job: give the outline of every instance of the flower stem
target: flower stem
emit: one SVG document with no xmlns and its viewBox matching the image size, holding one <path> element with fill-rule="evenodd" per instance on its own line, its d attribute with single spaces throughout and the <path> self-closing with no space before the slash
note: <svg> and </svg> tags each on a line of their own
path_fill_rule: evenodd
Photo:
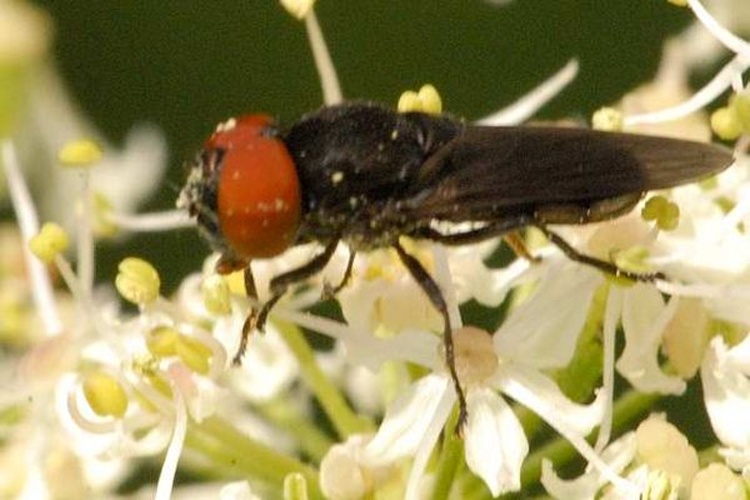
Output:
<svg viewBox="0 0 750 500">
<path fill-rule="evenodd" d="M 332 440 L 310 419 L 306 418 L 283 401 L 276 400 L 260 406 L 257 409 L 266 419 L 293 436 L 301 451 L 316 462 L 320 462 L 333 444 Z"/>
<path fill-rule="evenodd" d="M 298 360 L 302 377 L 315 395 L 340 437 L 344 438 L 354 434 L 373 431 L 372 423 L 354 413 L 347 403 L 343 395 L 321 369 L 315 359 L 313 351 L 304 337 L 300 329 L 293 324 L 280 321 L 276 323 L 281 335 Z"/>
<path fill-rule="evenodd" d="M 269 484 L 280 490 L 283 486 L 285 477 L 291 473 L 299 473 L 306 479 L 311 498 L 323 498 L 319 488 L 317 470 L 264 444 L 258 442 L 240 432 L 230 424 L 217 417 L 213 417 L 190 426 L 186 441 L 188 447 L 211 459 L 227 475 L 235 476 L 240 473 Z"/>
<path fill-rule="evenodd" d="M 337 74 L 316 16 L 313 10 L 311 10 L 305 18 L 305 23 L 309 41 L 320 80 L 325 104 L 330 105 L 338 104 L 343 101 L 343 97 Z"/>
<path fill-rule="evenodd" d="M 444 438 L 444 443 L 435 474 L 436 479 L 431 497 L 435 500 L 447 500 L 450 496 L 452 485 L 456 482 L 457 474 L 460 469 L 463 462 L 463 450 L 464 452 L 463 440 L 451 432 L 446 432 Z M 448 429 L 453 429 L 456 425 L 458 413 L 455 410 L 451 418 L 444 428 Z"/>
<path fill-rule="evenodd" d="M 8 139 L 1 139 L 0 144 L 0 157 L 2 161 L 2 166 L 8 186 L 8 191 L 20 231 L 25 242 L 29 240 L 39 232 L 38 215 L 21 170 L 13 143 Z M 50 278 L 44 264 L 31 254 L 28 245 L 24 244 L 23 249 L 25 262 L 27 267 L 31 284 L 32 297 L 40 314 L 45 334 L 52 336 L 62 333 L 63 327 L 57 308 Z"/>
</svg>

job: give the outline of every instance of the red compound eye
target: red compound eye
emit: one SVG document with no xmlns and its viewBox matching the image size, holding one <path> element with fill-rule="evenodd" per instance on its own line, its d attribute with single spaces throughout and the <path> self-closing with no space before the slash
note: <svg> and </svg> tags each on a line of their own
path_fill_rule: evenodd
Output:
<svg viewBox="0 0 750 500">
<path fill-rule="evenodd" d="M 282 252 L 294 243 L 300 220 L 300 187 L 293 160 L 282 140 L 273 134 L 272 118 L 265 115 L 249 115 L 223 123 L 206 143 L 205 149 L 223 151 L 218 189 L 217 213 L 221 233 L 237 257 L 248 259 L 272 257 Z"/>
</svg>

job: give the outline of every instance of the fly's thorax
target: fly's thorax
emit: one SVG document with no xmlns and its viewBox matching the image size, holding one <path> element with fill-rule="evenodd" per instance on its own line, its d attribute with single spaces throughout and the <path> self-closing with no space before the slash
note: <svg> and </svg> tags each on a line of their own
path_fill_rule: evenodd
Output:
<svg viewBox="0 0 750 500">
<path fill-rule="evenodd" d="M 321 109 L 304 117 L 283 135 L 285 144 L 294 159 L 302 188 L 303 202 L 307 212 L 324 210 L 333 215 L 355 212 L 358 205 L 404 199 L 409 196 L 427 158 L 458 134 L 464 125 L 449 117 L 435 117 L 421 113 L 398 113 L 388 108 L 371 103 L 355 102 Z"/>
<path fill-rule="evenodd" d="M 350 204 L 346 211 L 338 207 L 332 210 L 322 208 L 305 213 L 299 232 L 299 243 L 312 241 L 327 242 L 337 239 L 343 240 L 351 248 L 356 251 L 368 251 L 393 246 L 398 240 L 400 236 L 417 234 L 419 228 L 430 226 L 428 221 L 422 221 L 409 216 L 401 207 L 403 202 L 395 200 L 375 201 L 360 198 L 359 202 Z"/>
</svg>

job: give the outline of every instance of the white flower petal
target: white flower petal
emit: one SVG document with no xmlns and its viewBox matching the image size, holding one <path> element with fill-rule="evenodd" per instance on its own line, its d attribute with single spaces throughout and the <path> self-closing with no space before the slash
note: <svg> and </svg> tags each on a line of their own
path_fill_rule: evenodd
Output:
<svg viewBox="0 0 750 500">
<path fill-rule="evenodd" d="M 253 493 L 252 489 L 247 481 L 236 481 L 224 485 L 219 492 L 219 500 L 260 500 L 260 497 Z"/>
<path fill-rule="evenodd" d="M 659 292 L 655 287 L 646 284 L 638 283 L 625 293 L 623 306 L 622 321 L 626 342 L 625 348 L 616 365 L 617 369 L 637 389 L 644 392 L 658 392 L 666 394 L 681 394 L 685 389 L 685 382 L 678 377 L 666 375 L 659 365 L 658 355 L 664 329 L 675 313 L 678 299 L 674 297 L 666 307 Z"/>
<path fill-rule="evenodd" d="M 370 471 L 362 467 L 358 460 L 362 448 L 366 442 L 366 438 L 361 435 L 354 435 L 344 442 L 333 445 L 326 454 L 320 464 L 320 486 L 326 498 L 333 500 L 350 500 L 364 498 L 372 486 L 369 476 Z"/>
<path fill-rule="evenodd" d="M 528 119 L 546 103 L 557 95 L 569 84 L 574 80 L 578 72 L 579 65 L 577 60 L 571 59 L 565 66 L 537 87 L 511 105 L 477 121 L 481 125 L 516 125 Z"/>
<path fill-rule="evenodd" d="M 228 373 L 233 385 L 237 389 L 246 397 L 255 402 L 263 402 L 275 397 L 287 389 L 296 378 L 299 372 L 297 360 L 291 352 L 272 323 L 268 323 L 265 334 L 252 336 L 249 347 L 246 351 L 240 369 L 230 370 Z M 238 327 L 237 332 L 242 331 Z"/>
<path fill-rule="evenodd" d="M 472 298 L 489 307 L 497 307 L 505 298 L 510 290 L 524 280 L 530 278 L 529 270 L 533 267 L 527 259 L 517 259 L 505 267 L 496 269 L 487 267 L 485 261 L 498 246 L 498 240 L 490 240 L 478 244 L 447 248 L 449 258 L 450 274 L 457 301 L 462 304 Z"/>
<path fill-rule="evenodd" d="M 434 417 L 426 429 L 417 449 L 407 481 L 405 497 L 406 500 L 416 500 L 424 498 L 426 495 L 422 494 L 426 480 L 425 472 L 429 459 L 452 409 L 455 400 L 455 396 L 453 392 L 449 390 L 444 393 L 435 411 Z"/>
<path fill-rule="evenodd" d="M 498 332 L 494 335 L 496 351 L 504 358 L 518 359 L 538 368 L 555 368 L 565 366 L 570 360 L 575 349 L 578 336 L 584 325 L 595 289 L 602 281 L 601 274 L 587 267 L 561 261 L 559 265 L 551 266 L 538 285 L 538 291 L 526 302 L 512 312 Z"/>
<path fill-rule="evenodd" d="M 498 384 L 501 391 L 532 410 L 552 425 L 564 427 L 585 437 L 593 428 L 601 423 L 604 410 L 604 396 L 600 393 L 590 405 L 583 405 L 575 403 L 565 396 L 551 379 L 532 368 L 519 364 L 513 364 L 505 363 L 500 366 Z"/>
<path fill-rule="evenodd" d="M 416 282 L 406 273 L 393 275 L 399 264 L 391 258 L 378 253 L 369 256 L 362 264 L 374 269 L 368 272 L 379 272 L 387 273 L 384 277 L 356 280 L 339 294 L 338 298 L 345 319 L 355 330 L 371 332 L 382 326 L 391 331 L 398 331 L 408 327 L 439 331 L 442 325 L 441 318 L 427 297 L 421 290 Z M 358 273 L 366 274 L 369 270 L 356 268 Z"/>
<path fill-rule="evenodd" d="M 734 473 L 726 465 L 719 463 L 712 463 L 697 473 L 691 484 L 690 493 L 690 499 L 709 499 L 720 498 L 723 500 L 747 500 L 746 488 L 741 477 Z"/>
<path fill-rule="evenodd" d="M 727 353 L 727 361 L 730 362 L 733 367 L 746 375 L 750 375 L 750 335 L 748 335 L 738 344 L 732 347 Z"/>
<path fill-rule="evenodd" d="M 160 184 L 167 166 L 168 147 L 166 139 L 160 128 L 152 124 L 140 124 L 131 128 L 127 133 L 123 148 L 119 151 L 110 150 L 92 172 L 92 181 L 97 190 L 103 193 L 116 210 L 128 213 L 134 212 L 140 202 L 149 196 Z"/>
<path fill-rule="evenodd" d="M 726 465 L 735 470 L 742 471 L 744 476 L 750 478 L 750 449 L 724 448 L 719 448 L 718 453 L 725 461 Z"/>
<path fill-rule="evenodd" d="M 556 473 L 552 462 L 547 459 L 543 459 L 542 464 L 542 472 L 540 481 L 550 495 L 559 500 L 586 500 L 593 499 L 600 486 L 599 483 L 599 475 L 594 471 L 590 471 L 575 478 L 570 480 L 561 479 Z"/>
<path fill-rule="evenodd" d="M 433 426 L 438 417 L 443 418 L 440 427 L 444 425 L 447 415 L 438 415 L 437 410 L 446 398 L 454 399 L 453 390 L 447 377 L 436 375 L 428 375 L 410 386 L 405 393 L 398 398 L 391 404 L 377 433 L 365 449 L 363 456 L 368 463 L 377 464 L 388 463 L 405 456 L 414 454 L 422 442 L 428 429 Z"/>
<path fill-rule="evenodd" d="M 275 316 L 335 339 L 340 340 L 345 349 L 345 356 L 350 363 L 364 366 L 373 371 L 377 371 L 384 361 L 407 361 L 436 370 L 443 366 L 443 362 L 436 354 L 441 341 L 437 335 L 421 330 L 405 330 L 392 337 L 383 339 L 373 336 L 369 328 L 360 329 L 350 324 L 343 323 L 314 315 L 291 310 L 278 306 L 275 311 Z"/>
<path fill-rule="evenodd" d="M 701 378 L 706 408 L 714 431 L 723 444 L 732 448 L 747 450 L 750 445 L 750 393 L 750 380 L 731 363 L 727 363 L 729 351 L 722 338 L 718 337 L 713 339 L 704 359 L 701 369 Z"/>
<path fill-rule="evenodd" d="M 467 394 L 468 417 L 465 435 L 465 450 L 467 466 L 482 479 L 495 497 L 506 492 L 519 490 L 521 486 L 520 477 L 522 464 L 529 451 L 529 446 L 523 429 L 509 405 L 493 391 L 488 389 L 475 389 Z"/>
<path fill-rule="evenodd" d="M 516 367 L 498 379 L 497 384 L 503 392 L 531 410 L 542 418 L 574 447 L 604 479 L 623 492 L 635 494 L 636 490 L 635 486 L 618 475 L 586 441 L 587 428 L 595 421 L 595 416 L 600 422 L 604 406 L 602 395 L 597 395 L 597 400 L 588 407 L 576 404 L 567 399 L 551 381 L 537 372 L 525 367 Z"/>
<path fill-rule="evenodd" d="M 556 499 L 565 500 L 580 500 L 595 498 L 597 491 L 607 482 L 596 469 L 589 467 L 585 473 L 573 479 L 565 480 L 558 477 L 551 462 L 545 459 L 542 463 L 542 472 L 541 481 L 546 490 Z M 636 438 L 635 433 L 631 432 L 611 443 L 602 453 L 602 459 L 615 473 L 620 473 L 635 459 L 636 449 Z"/>
</svg>

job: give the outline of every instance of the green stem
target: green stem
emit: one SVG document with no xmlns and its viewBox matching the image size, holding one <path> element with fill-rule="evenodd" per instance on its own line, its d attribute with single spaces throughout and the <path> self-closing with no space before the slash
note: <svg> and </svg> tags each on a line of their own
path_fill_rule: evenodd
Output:
<svg viewBox="0 0 750 500">
<path fill-rule="evenodd" d="M 698 452 L 698 457 L 700 466 L 704 467 L 710 464 L 721 460 L 721 456 L 719 453 L 720 446 L 717 444 L 715 444 L 706 448 L 705 448 Z"/>
<path fill-rule="evenodd" d="M 258 412 L 267 420 L 294 437 L 301 451 L 308 456 L 315 462 L 319 463 L 334 443 L 319 427 L 315 426 L 313 421 L 293 409 L 286 401 L 277 400 L 262 405 L 257 408 Z"/>
<path fill-rule="evenodd" d="M 266 483 L 281 490 L 286 476 L 291 473 L 299 473 L 306 479 L 311 498 L 323 498 L 319 488 L 317 470 L 268 446 L 258 442 L 245 435 L 223 420 L 213 417 L 191 426 L 187 436 L 186 443 L 190 448 L 213 461 L 225 474 L 234 476 L 239 475 L 248 476 Z"/>
<path fill-rule="evenodd" d="M 313 351 L 299 328 L 290 323 L 278 321 L 276 324 L 281 335 L 295 355 L 298 361 L 302 377 L 315 395 L 340 437 L 345 438 L 354 434 L 370 432 L 374 430 L 372 423 L 353 412 L 347 403 L 343 395 L 320 368 L 315 359 Z"/>
<path fill-rule="evenodd" d="M 461 466 L 463 462 L 463 455 L 464 448 L 462 439 L 455 435 L 455 433 L 449 431 L 445 433 L 444 439 L 444 443 L 435 472 L 436 481 L 433 488 L 432 497 L 433 500 L 447 500 L 450 496 L 451 490 Z M 452 417 L 446 424 L 445 429 L 454 429 L 456 424 L 458 414 L 455 410 Z"/>
</svg>

